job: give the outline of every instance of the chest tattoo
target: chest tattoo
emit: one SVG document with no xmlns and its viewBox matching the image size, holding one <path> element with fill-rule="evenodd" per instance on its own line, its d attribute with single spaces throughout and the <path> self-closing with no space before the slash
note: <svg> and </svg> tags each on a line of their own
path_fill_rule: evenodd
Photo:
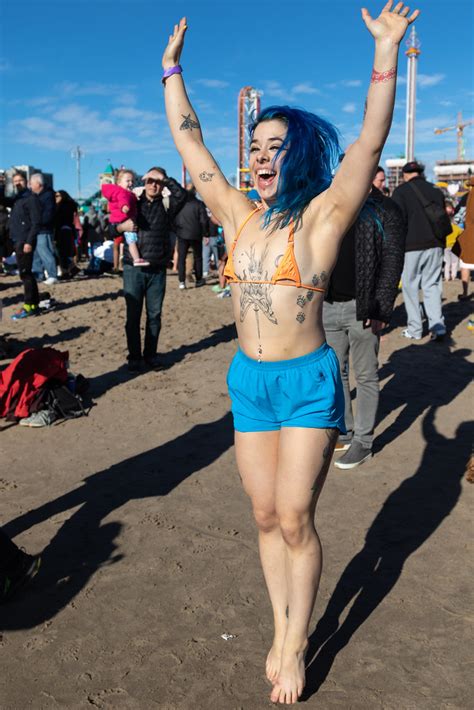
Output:
<svg viewBox="0 0 474 710">
<path fill-rule="evenodd" d="M 263 350 L 261 343 L 260 320 L 260 313 L 271 322 L 277 326 L 278 322 L 273 310 L 271 294 L 274 287 L 272 284 L 253 283 L 241 283 L 240 286 L 241 293 L 240 298 L 240 321 L 243 322 L 250 309 L 254 312 L 256 321 L 258 340 L 258 360 L 261 361 Z M 268 252 L 268 245 L 264 250 L 260 258 L 255 255 L 255 245 L 251 245 L 250 251 L 244 253 L 248 258 L 248 267 L 243 269 L 242 281 L 269 281 L 268 272 L 264 269 L 263 264 Z"/>
</svg>

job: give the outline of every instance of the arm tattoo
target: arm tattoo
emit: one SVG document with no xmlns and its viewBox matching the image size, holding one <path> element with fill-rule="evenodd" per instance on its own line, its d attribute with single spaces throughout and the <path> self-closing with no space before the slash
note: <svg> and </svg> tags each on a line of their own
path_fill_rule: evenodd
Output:
<svg viewBox="0 0 474 710">
<path fill-rule="evenodd" d="M 397 71 L 396 67 L 393 67 L 387 71 L 379 72 L 374 68 L 372 74 L 371 79 L 371 83 L 377 83 L 386 82 L 394 78 L 395 78 Z"/>
<path fill-rule="evenodd" d="M 191 118 L 191 114 L 186 115 L 182 114 L 182 118 L 184 118 L 183 122 L 180 126 L 180 130 L 191 130 L 195 128 L 198 129 L 200 128 L 199 123 L 195 120 Z"/>
<path fill-rule="evenodd" d="M 199 175 L 200 180 L 204 182 L 211 182 L 215 174 L 207 171 L 202 171 Z"/>
</svg>

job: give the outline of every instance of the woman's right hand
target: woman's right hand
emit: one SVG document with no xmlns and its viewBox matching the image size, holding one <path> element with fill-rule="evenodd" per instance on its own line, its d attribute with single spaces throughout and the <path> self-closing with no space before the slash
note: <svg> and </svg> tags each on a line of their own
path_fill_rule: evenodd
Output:
<svg viewBox="0 0 474 710">
<path fill-rule="evenodd" d="M 169 36 L 168 44 L 164 52 L 162 60 L 162 65 L 165 70 L 179 64 L 181 54 L 184 44 L 184 37 L 187 27 L 185 16 L 180 20 L 179 25 L 174 26 L 173 34 Z"/>
</svg>

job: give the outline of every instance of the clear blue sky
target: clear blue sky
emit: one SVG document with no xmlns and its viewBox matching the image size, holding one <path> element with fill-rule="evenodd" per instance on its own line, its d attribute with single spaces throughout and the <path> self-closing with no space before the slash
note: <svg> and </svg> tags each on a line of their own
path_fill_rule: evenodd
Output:
<svg viewBox="0 0 474 710">
<path fill-rule="evenodd" d="M 141 173 L 154 163 L 164 166 L 172 176 L 180 177 L 180 161 L 172 143 L 165 119 L 161 83 L 161 54 L 172 26 L 183 13 L 188 17 L 189 27 L 182 63 L 192 100 L 202 124 L 206 141 L 227 176 L 235 175 L 237 160 L 237 97 L 241 86 L 252 85 L 263 92 L 262 104 L 291 103 L 323 115 L 338 126 L 346 144 L 354 140 L 359 129 L 372 65 L 373 42 L 360 17 L 360 0 L 146 0 L 1 0 L 0 82 L 2 103 L 0 167 L 6 168 L 14 164 L 32 164 L 55 175 L 55 187 L 66 189 L 76 196 L 75 164 L 70 151 L 78 144 L 84 152 L 82 185 L 84 196 L 97 190 L 97 177 L 110 159 L 114 165 L 126 164 Z M 455 131 L 435 137 L 433 128 L 455 124 L 457 111 L 462 110 L 465 118 L 474 118 L 473 53 L 473 0 L 420 0 L 415 6 L 423 11 L 415 26 L 422 44 L 418 67 L 416 155 L 431 167 L 436 159 L 453 158 L 456 153 Z M 402 54 L 394 124 L 382 158 L 397 157 L 404 149 L 406 57 Z M 467 157 L 474 158 L 474 131 L 472 126 L 465 131 Z M 384 3 L 369 0 L 366 4 L 373 17 Z"/>
</svg>

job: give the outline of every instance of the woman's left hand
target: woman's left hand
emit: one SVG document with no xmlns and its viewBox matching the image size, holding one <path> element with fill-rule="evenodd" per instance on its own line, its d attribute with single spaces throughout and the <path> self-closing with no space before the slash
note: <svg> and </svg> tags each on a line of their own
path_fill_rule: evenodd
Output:
<svg viewBox="0 0 474 710">
<path fill-rule="evenodd" d="M 362 17 L 369 31 L 376 41 L 388 41 L 394 44 L 399 44 L 403 38 L 407 28 L 420 14 L 420 10 L 415 10 L 408 18 L 409 8 L 399 1 L 392 11 L 393 0 L 389 0 L 383 8 L 381 13 L 377 19 L 373 19 L 366 8 L 362 8 Z"/>
</svg>

